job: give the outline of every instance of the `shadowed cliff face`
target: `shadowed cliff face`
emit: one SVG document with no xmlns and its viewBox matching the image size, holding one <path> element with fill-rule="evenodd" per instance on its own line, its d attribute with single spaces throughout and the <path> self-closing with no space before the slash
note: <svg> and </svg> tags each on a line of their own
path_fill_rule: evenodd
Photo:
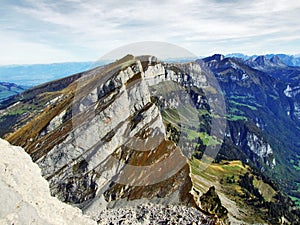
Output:
<svg viewBox="0 0 300 225">
<path fill-rule="evenodd" d="M 217 78 L 222 89 L 226 95 L 228 126 L 225 139 L 226 151 L 220 151 L 224 158 L 231 159 L 237 158 L 243 159 L 243 154 L 247 154 L 243 161 L 250 160 L 258 169 L 275 179 L 286 192 L 293 196 L 299 196 L 295 192 L 299 192 L 296 183 L 299 183 L 298 163 L 299 147 L 300 123 L 299 116 L 299 67 L 292 67 L 285 65 L 275 58 L 269 60 L 264 56 L 260 56 L 255 59 L 244 60 L 236 58 L 226 58 L 219 55 L 217 55 L 203 59 L 205 63 L 213 72 Z M 229 150 L 238 148 L 242 150 L 242 154 L 232 151 L 230 155 Z"/>
</svg>

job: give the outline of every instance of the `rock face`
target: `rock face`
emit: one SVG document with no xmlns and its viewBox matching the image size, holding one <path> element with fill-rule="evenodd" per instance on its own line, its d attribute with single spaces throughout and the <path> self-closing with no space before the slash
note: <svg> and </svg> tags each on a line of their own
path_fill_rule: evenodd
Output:
<svg viewBox="0 0 300 225">
<path fill-rule="evenodd" d="M 99 73 L 92 72 L 78 82 L 72 103 L 71 108 L 64 108 L 60 114 L 49 121 L 47 128 L 39 132 L 44 134 L 35 137 L 33 146 L 37 146 L 34 155 L 40 155 L 35 158 L 42 171 L 43 176 L 48 179 L 52 194 L 64 201 L 80 205 L 87 213 L 96 214 L 99 208 L 114 207 L 120 204 L 125 204 L 123 200 L 148 199 L 155 202 L 166 203 L 182 203 L 190 206 L 195 205 L 192 195 L 188 193 L 192 186 L 189 176 L 189 169 L 186 158 L 182 154 L 180 150 L 173 142 L 166 139 L 166 132 L 159 109 L 153 102 L 147 81 L 155 83 L 167 79 L 173 79 L 179 82 L 188 82 L 184 78 L 171 70 L 167 71 L 166 67 L 151 58 L 142 64 L 141 60 L 129 55 L 124 61 L 105 69 Z M 51 147 L 52 143 L 42 141 L 45 137 L 49 138 L 64 129 L 68 132 L 59 137 L 61 142 Z M 72 122 L 72 129 L 68 131 L 67 122 Z M 42 152 L 47 149 L 46 154 L 39 154 L 40 148 Z"/>
<path fill-rule="evenodd" d="M 76 224 L 80 225 L 84 224 L 91 225 L 96 225 L 96 222 L 83 215 L 80 210 L 64 203 L 53 197 L 51 197 L 47 181 L 41 176 L 40 168 L 35 164 L 32 161 L 30 157 L 22 148 L 10 145 L 7 141 L 0 139 L 0 169 L 1 173 L 0 182 L 0 190 L 1 194 L 0 199 L 2 203 L 2 207 L 0 207 L 0 224 L 5 224 L 9 225 L 14 224 L 34 224 L 38 225 L 40 224 L 59 225 Z"/>
<path fill-rule="evenodd" d="M 287 85 L 286 89 L 284 91 L 285 96 L 289 98 L 289 106 L 287 110 L 287 115 L 298 120 L 300 120 L 300 86 L 297 84 L 293 84 L 295 85 Z"/>
<path fill-rule="evenodd" d="M 228 220 L 227 216 L 227 212 L 228 213 L 226 208 L 222 206 L 221 202 L 218 195 L 217 194 L 213 185 L 207 192 L 200 197 L 201 207 L 201 208 L 210 213 L 213 214 L 217 215 L 218 217 L 223 219 L 224 221 Z"/>
<path fill-rule="evenodd" d="M 242 126 L 237 122 L 231 122 L 228 130 L 228 134 L 226 136 L 230 138 L 230 140 L 234 146 L 243 149 L 243 152 L 247 154 L 248 158 L 253 162 L 256 163 L 257 167 L 260 168 L 267 167 L 272 168 L 276 166 L 276 161 L 273 150 L 261 131 L 258 127 L 264 127 L 257 122 L 257 127 L 247 125 L 247 124 Z"/>
<path fill-rule="evenodd" d="M 270 157 L 275 160 L 272 156 L 273 156 L 273 151 L 270 145 L 266 142 L 264 143 L 259 137 L 252 133 L 253 134 L 248 134 L 247 137 L 248 146 L 251 151 L 258 156 L 268 165 L 269 165 L 269 163 L 268 158 Z M 275 165 L 276 164 L 272 165 L 275 166 Z"/>
<path fill-rule="evenodd" d="M 76 81 L 53 91 L 49 95 L 44 91 L 49 87 L 43 86 L 43 92 L 36 94 L 30 101 L 35 102 L 37 109 L 28 117 L 16 124 L 16 131 L 5 137 L 12 143 L 22 145 L 41 169 L 43 175 L 49 182 L 51 194 L 66 202 L 77 205 L 94 218 L 98 216 L 100 209 L 114 208 L 130 204 L 138 204 L 148 202 L 164 204 L 181 204 L 187 206 L 197 207 L 193 196 L 190 192 L 192 188 L 192 182 L 190 176 L 190 169 L 186 155 L 190 156 L 189 151 L 191 146 L 182 146 L 183 141 L 168 139 L 166 129 L 161 112 L 162 108 L 178 107 L 182 101 L 187 104 L 190 100 L 194 101 L 196 109 L 205 108 L 208 100 L 204 98 L 201 89 L 208 86 L 205 75 L 197 63 L 181 64 L 177 65 L 160 63 L 156 58 L 151 56 L 135 57 L 129 55 L 115 63 L 89 71 L 82 75 L 76 75 Z M 189 88 L 191 95 L 184 94 L 184 88 Z M 50 86 L 59 87 L 59 83 L 54 83 Z M 212 92 L 216 92 L 211 85 Z"/>
</svg>

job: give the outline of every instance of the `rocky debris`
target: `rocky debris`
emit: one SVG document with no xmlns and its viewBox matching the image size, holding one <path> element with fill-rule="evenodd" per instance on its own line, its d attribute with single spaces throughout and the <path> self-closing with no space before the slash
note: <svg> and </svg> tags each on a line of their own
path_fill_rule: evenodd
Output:
<svg viewBox="0 0 300 225">
<path fill-rule="evenodd" d="M 215 224 L 214 219 L 208 216 L 203 214 L 199 211 L 197 209 L 184 206 L 174 205 L 164 205 L 148 203 L 149 204 L 144 204 L 134 207 L 117 208 L 113 209 L 107 209 L 101 212 L 98 219 L 98 224 L 112 224 L 110 225 L 119 224 L 146 225 L 151 224 L 166 225 L 171 224 L 173 225 L 178 224 L 183 225 L 187 224 L 192 225 L 198 225 L 202 224 L 211 225 Z"/>
<path fill-rule="evenodd" d="M 7 224 L 21 225 L 25 224 L 38 225 L 68 225 L 66 224 L 79 225 L 92 225 L 97 223 L 84 215 L 83 215 L 80 209 L 71 206 L 61 202 L 54 197 L 51 197 L 47 181 L 41 176 L 41 172 L 38 166 L 33 163 L 29 155 L 20 147 L 12 146 L 6 141 L 0 139 L 0 194 L 0 200 L 2 204 L 0 208 L 0 224 L 4 225 Z"/>
</svg>

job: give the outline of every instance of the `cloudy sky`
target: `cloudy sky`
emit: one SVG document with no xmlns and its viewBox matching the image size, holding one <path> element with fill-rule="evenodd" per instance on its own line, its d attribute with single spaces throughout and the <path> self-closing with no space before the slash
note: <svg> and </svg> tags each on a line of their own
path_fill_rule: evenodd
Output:
<svg viewBox="0 0 300 225">
<path fill-rule="evenodd" d="M 292 54 L 300 54 L 300 0 L 154 0 L 150 1 L 136 0 L 18 0 L 1 0 L 0 15 L 0 65 L 11 64 L 60 62 L 65 61 L 93 61 L 98 59 L 103 55 L 118 47 L 135 42 L 148 41 L 162 41 L 181 46 L 199 56 L 205 56 L 215 53 L 225 53 L 241 52 L 247 54 L 283 53 Z"/>
</svg>

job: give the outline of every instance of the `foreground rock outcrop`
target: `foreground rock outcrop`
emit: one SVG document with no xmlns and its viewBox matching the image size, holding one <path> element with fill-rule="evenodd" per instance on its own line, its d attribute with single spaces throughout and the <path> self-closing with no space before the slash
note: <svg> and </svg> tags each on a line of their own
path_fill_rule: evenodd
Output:
<svg viewBox="0 0 300 225">
<path fill-rule="evenodd" d="M 76 224 L 95 225 L 96 222 L 83 215 L 80 209 L 71 206 L 61 202 L 54 197 L 51 197 L 47 181 L 41 176 L 40 168 L 35 164 L 32 161 L 30 157 L 21 147 L 11 146 L 7 141 L 0 139 L 0 199 L 1 203 L 0 212 L 0 224 L 19 225 L 28 224 L 35 225 L 59 225 Z"/>
</svg>

